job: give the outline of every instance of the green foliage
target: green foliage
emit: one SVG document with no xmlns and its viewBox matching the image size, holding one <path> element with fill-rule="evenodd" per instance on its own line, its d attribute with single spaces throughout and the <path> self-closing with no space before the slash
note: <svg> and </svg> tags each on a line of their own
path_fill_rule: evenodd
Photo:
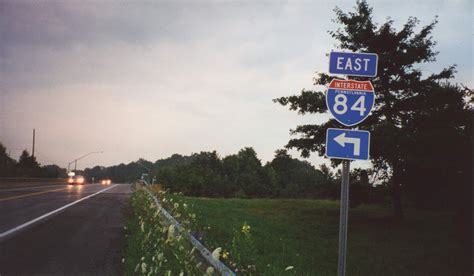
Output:
<svg viewBox="0 0 474 276">
<path fill-rule="evenodd" d="M 433 169 L 437 166 L 438 158 L 432 158 L 436 148 L 443 145 L 455 145 L 457 151 L 467 144 L 471 133 L 470 119 L 472 115 L 464 99 L 466 95 L 460 87 L 443 84 L 442 81 L 452 78 L 455 72 L 455 66 L 450 66 L 437 73 L 425 76 L 419 68 L 421 64 L 435 61 L 437 52 L 433 49 L 435 44 L 431 34 L 437 22 L 437 17 L 428 25 L 423 27 L 418 31 L 419 20 L 411 16 L 403 27 L 398 31 L 393 27 L 394 23 L 390 18 L 380 26 L 372 21 L 372 10 L 366 1 L 358 1 L 354 11 L 346 13 L 339 8 L 335 9 L 336 17 L 335 22 L 341 24 L 339 29 L 328 32 L 338 43 L 339 49 L 357 52 L 372 52 L 379 55 L 378 76 L 371 79 L 376 93 L 375 105 L 371 116 L 359 125 L 360 129 L 368 130 L 372 132 L 371 160 L 376 170 L 382 169 L 390 172 L 385 175 L 392 191 L 395 214 L 402 218 L 402 181 L 404 186 L 414 184 L 406 182 L 408 171 L 417 172 L 416 164 L 428 166 Z M 326 128 L 340 126 L 333 118 L 320 125 L 299 125 L 290 133 L 301 136 L 288 141 L 287 148 L 297 148 L 305 158 L 312 152 L 324 153 Z M 278 98 L 274 101 L 302 114 L 327 112 L 325 101 L 324 92 L 303 90 L 299 95 Z M 315 85 L 327 85 L 333 77 L 320 72 L 314 79 Z M 454 176 L 458 170 L 463 170 L 462 175 L 468 174 L 464 167 L 455 162 L 448 174 Z M 428 138 L 433 147 L 423 146 Z M 420 172 L 413 182 L 419 181 L 422 175 Z M 465 153 L 462 158 L 470 164 L 470 160 L 465 158 Z M 353 79 L 364 80 L 358 77 Z"/>
<path fill-rule="evenodd" d="M 257 251 L 253 237 L 251 232 L 251 226 L 244 222 L 242 228 L 238 230 L 235 229 L 233 234 L 231 246 L 230 256 L 232 256 L 234 261 L 230 261 L 230 265 L 232 269 L 234 269 L 236 273 L 244 274 L 248 275 L 257 274 L 258 272 L 256 265 L 255 265 L 258 252 Z"/>
<path fill-rule="evenodd" d="M 186 238 L 186 231 L 180 231 L 172 225 L 168 225 L 160 215 L 157 207 L 143 189 L 138 188 L 133 194 L 130 199 L 130 204 L 132 208 L 132 214 L 127 224 L 126 231 L 127 243 L 124 254 L 123 262 L 125 275 L 180 275 L 182 272 L 186 275 L 194 275 L 202 273 L 195 256 L 195 249 L 190 246 L 189 242 Z M 184 222 L 190 219 L 182 217 L 182 207 L 176 202 L 172 204 L 172 211 L 177 218 L 182 218 L 182 223 L 183 227 L 189 226 Z"/>
<path fill-rule="evenodd" d="M 326 175 L 314 168 L 310 163 L 293 158 L 284 150 L 277 151 L 274 160 L 263 165 L 252 148 L 244 148 L 237 153 L 222 158 L 215 152 L 203 152 L 190 156 L 187 161 L 171 166 L 155 169 L 156 180 L 167 189 L 193 196 L 220 197 L 236 197 L 241 198 L 260 197 L 333 197 L 333 191 L 338 185 L 328 170 Z"/>
</svg>

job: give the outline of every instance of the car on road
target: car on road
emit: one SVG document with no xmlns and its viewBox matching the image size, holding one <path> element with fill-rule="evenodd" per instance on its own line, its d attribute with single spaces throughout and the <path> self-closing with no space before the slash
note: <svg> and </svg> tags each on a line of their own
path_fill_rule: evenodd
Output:
<svg viewBox="0 0 474 276">
<path fill-rule="evenodd" d="M 103 179 L 99 182 L 103 185 L 110 185 L 112 183 L 111 180 L 112 179 Z"/>
<path fill-rule="evenodd" d="M 83 176 L 79 175 L 73 175 L 75 176 L 70 176 L 67 181 L 69 183 L 67 184 L 72 184 L 72 185 L 76 184 L 83 185 L 85 182 L 85 178 Z"/>
</svg>

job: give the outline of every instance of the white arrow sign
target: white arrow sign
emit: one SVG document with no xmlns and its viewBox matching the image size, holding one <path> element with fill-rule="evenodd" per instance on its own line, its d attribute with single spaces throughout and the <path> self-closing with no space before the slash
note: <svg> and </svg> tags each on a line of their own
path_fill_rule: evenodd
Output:
<svg viewBox="0 0 474 276">
<path fill-rule="evenodd" d="M 360 139 L 356 138 L 346 137 L 346 133 L 343 133 L 334 138 L 334 139 L 337 143 L 343 147 L 345 147 L 346 142 L 347 143 L 350 144 L 354 144 L 354 155 L 359 156 L 360 154 Z"/>
</svg>

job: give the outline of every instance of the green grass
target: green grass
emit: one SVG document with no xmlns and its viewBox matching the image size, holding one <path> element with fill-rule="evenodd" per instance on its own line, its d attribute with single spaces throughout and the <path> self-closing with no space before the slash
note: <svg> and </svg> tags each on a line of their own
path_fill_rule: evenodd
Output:
<svg viewBox="0 0 474 276">
<path fill-rule="evenodd" d="M 256 264 L 259 272 L 265 275 L 294 274 L 299 275 L 337 275 L 338 248 L 339 202 L 326 200 L 230 199 L 186 198 L 187 201 L 194 204 L 194 210 L 199 216 L 198 223 L 201 229 L 206 226 L 212 226 L 205 234 L 207 245 L 211 250 L 218 246 L 229 249 L 235 228 L 240 230 L 245 220 L 250 225 L 257 249 Z M 348 236 L 347 275 L 466 275 L 471 274 L 463 264 L 460 244 L 456 240 L 456 232 L 451 213 L 434 213 L 408 210 L 406 219 L 402 222 L 390 220 L 390 209 L 373 205 L 364 205 L 350 211 Z M 292 271 L 283 271 L 288 266 L 295 266 Z"/>
</svg>

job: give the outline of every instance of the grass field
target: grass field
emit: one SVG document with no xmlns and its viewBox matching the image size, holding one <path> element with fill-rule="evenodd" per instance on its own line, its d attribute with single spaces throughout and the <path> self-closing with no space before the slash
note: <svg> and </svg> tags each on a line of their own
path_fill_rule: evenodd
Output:
<svg viewBox="0 0 474 276">
<path fill-rule="evenodd" d="M 240 229 L 245 221 L 250 225 L 257 249 L 256 264 L 258 271 L 265 275 L 336 275 L 338 252 L 339 203 L 335 201 L 319 200 L 233 199 L 185 198 L 188 202 L 194 204 L 193 210 L 199 215 L 198 223 L 200 227 L 211 226 L 204 234 L 207 245 L 211 250 L 216 247 L 229 248 L 235 229 Z M 470 271 L 461 260 L 465 259 L 461 252 L 451 213 L 434 213 L 408 210 L 406 221 L 398 222 L 390 219 L 390 209 L 379 206 L 364 205 L 350 211 L 349 217 L 347 271 L 349 275 L 469 275 Z M 294 270 L 284 271 L 287 266 L 293 266 Z"/>
</svg>

